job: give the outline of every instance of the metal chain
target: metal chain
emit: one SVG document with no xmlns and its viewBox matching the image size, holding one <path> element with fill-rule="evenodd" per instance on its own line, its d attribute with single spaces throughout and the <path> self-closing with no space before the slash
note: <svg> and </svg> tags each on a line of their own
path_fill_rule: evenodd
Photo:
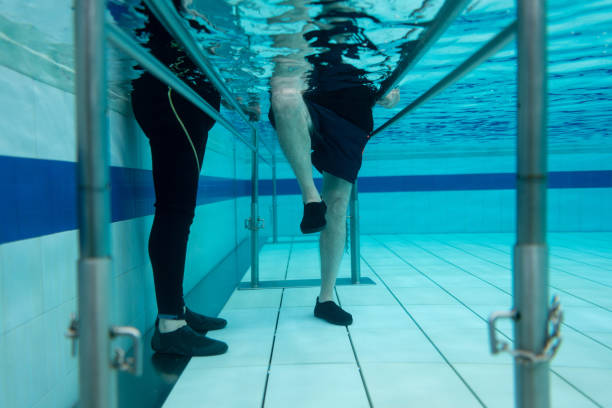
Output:
<svg viewBox="0 0 612 408">
<path fill-rule="evenodd" d="M 507 312 L 497 312 L 493 314 L 489 322 L 489 326 L 492 351 L 493 355 L 500 352 L 507 352 L 517 359 L 527 362 L 534 363 L 544 362 L 552 360 L 557 353 L 562 342 L 561 331 L 561 326 L 563 322 L 563 312 L 559 298 L 556 294 L 552 300 L 551 308 L 549 310 L 547 325 L 547 338 L 542 352 L 538 354 L 529 351 L 521 350 L 512 350 L 509 343 L 497 340 L 495 333 L 495 321 L 501 318 L 505 318 L 516 319 L 517 314 L 515 310 Z"/>
<path fill-rule="evenodd" d="M 532 352 L 521 350 L 504 350 L 512 354 L 516 359 L 526 360 L 532 363 L 546 362 L 551 360 L 554 358 L 558 351 L 562 341 L 561 332 L 561 327 L 563 320 L 563 312 L 558 295 L 553 297 L 551 308 L 549 311 L 548 320 L 548 337 L 542 352 L 538 354 Z"/>
</svg>

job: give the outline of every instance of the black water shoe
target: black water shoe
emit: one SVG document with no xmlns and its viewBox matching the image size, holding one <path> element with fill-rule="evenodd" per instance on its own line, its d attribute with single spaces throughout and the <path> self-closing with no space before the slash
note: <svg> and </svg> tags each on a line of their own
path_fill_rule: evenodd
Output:
<svg viewBox="0 0 612 408">
<path fill-rule="evenodd" d="M 351 313 L 348 313 L 341 308 L 333 301 L 328 301 L 320 303 L 317 296 L 316 305 L 314 311 L 314 315 L 319 318 L 323 319 L 332 324 L 339 325 L 351 325 L 353 321 Z"/>
<path fill-rule="evenodd" d="M 184 318 L 189 326 L 195 331 L 201 334 L 206 334 L 207 331 L 212 330 L 218 330 L 226 327 L 227 323 L 225 319 L 205 316 L 192 311 L 188 308 L 185 308 Z"/>
<path fill-rule="evenodd" d="M 222 354 L 226 352 L 228 348 L 227 344 L 221 341 L 209 338 L 197 333 L 187 325 L 168 333 L 161 333 L 156 325 L 154 334 L 151 341 L 151 345 L 154 351 L 158 353 L 179 355 L 186 356 L 209 356 Z"/>
<path fill-rule="evenodd" d="M 308 203 L 304 205 L 304 214 L 300 226 L 302 233 L 306 234 L 320 232 L 325 228 L 326 224 L 325 214 L 326 212 L 326 205 L 323 200 L 319 202 L 314 202 Z"/>
</svg>

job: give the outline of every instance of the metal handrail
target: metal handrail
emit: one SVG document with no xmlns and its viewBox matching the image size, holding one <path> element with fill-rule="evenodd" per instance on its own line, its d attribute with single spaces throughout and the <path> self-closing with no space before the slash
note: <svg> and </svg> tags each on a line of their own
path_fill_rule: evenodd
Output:
<svg viewBox="0 0 612 408">
<path fill-rule="evenodd" d="M 197 67 L 201 70 L 220 93 L 252 130 L 255 138 L 257 133 L 256 129 L 249 120 L 247 116 L 226 85 L 224 80 L 220 75 L 213 65 L 205 56 L 203 51 L 185 26 L 183 19 L 179 16 L 171 2 L 161 0 L 145 0 L 145 3 L 170 34 L 181 46 Z M 262 141 L 261 142 L 272 155 L 274 155 L 273 150 Z"/>
<path fill-rule="evenodd" d="M 381 99 L 392 89 L 398 85 L 407 73 L 421 58 L 438 39 L 444 32 L 452 22 L 461 12 L 466 7 L 469 0 L 453 0 L 445 2 L 438 12 L 435 18 L 429 27 L 419 38 L 413 49 L 401 60 L 393 73 L 388 78 L 384 80 L 377 94 L 377 100 Z"/>
<path fill-rule="evenodd" d="M 152 74 L 172 88 L 208 115 L 214 119 L 243 142 L 251 151 L 256 151 L 256 147 L 249 141 L 224 117 L 190 87 L 182 81 L 168 68 L 149 53 L 145 48 L 115 25 L 115 24 L 107 20 L 106 27 L 106 34 L 108 39 L 118 48 L 131 57 Z M 258 153 L 261 159 L 270 166 L 270 162 Z"/>
<path fill-rule="evenodd" d="M 386 122 L 371 133 L 371 137 L 380 132 L 410 112 L 416 109 L 424 103 L 437 95 L 442 91 L 447 88 L 472 71 L 488 59 L 492 55 L 508 44 L 516 35 L 517 22 L 514 21 L 460 65 L 432 87 L 395 115 Z"/>
</svg>

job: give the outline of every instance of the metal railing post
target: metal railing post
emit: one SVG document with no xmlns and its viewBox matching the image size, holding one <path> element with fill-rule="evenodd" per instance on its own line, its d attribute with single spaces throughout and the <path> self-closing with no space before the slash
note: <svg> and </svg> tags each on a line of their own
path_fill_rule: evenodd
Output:
<svg viewBox="0 0 612 408">
<path fill-rule="evenodd" d="M 517 242 L 514 249 L 514 308 L 516 312 L 515 325 L 515 348 L 538 354 L 544 349 L 548 333 L 548 248 L 546 242 L 547 155 L 546 144 L 547 101 L 546 5 L 545 0 L 517 0 L 518 25 L 518 122 L 517 171 Z M 515 358 L 515 405 L 520 408 L 539 408 L 550 407 L 549 361 L 532 362 L 526 359 Z"/>
<path fill-rule="evenodd" d="M 351 253 L 351 281 L 354 285 L 360 283 L 360 240 L 359 217 L 358 188 L 357 180 L 356 179 L 351 192 L 350 211 L 350 231 Z"/>
<path fill-rule="evenodd" d="M 80 255 L 78 265 L 78 319 L 77 330 L 79 341 L 79 390 L 80 408 L 102 408 L 115 407 L 117 403 L 116 382 L 116 372 L 111 367 L 109 309 L 108 305 L 111 273 L 110 242 L 110 202 L 109 141 L 106 120 L 106 79 L 104 18 L 105 12 L 105 2 L 101 0 L 77 0 L 75 6 L 76 109 L 78 146 L 79 232 Z"/>
<path fill-rule="evenodd" d="M 259 227 L 258 204 L 258 200 L 259 190 L 258 186 L 259 180 L 259 173 L 258 169 L 259 163 L 259 144 L 256 130 L 253 130 L 253 142 L 255 149 L 252 153 L 252 180 L 251 215 L 250 225 L 251 235 L 251 287 L 255 288 L 259 286 L 259 238 L 258 233 Z"/>
</svg>

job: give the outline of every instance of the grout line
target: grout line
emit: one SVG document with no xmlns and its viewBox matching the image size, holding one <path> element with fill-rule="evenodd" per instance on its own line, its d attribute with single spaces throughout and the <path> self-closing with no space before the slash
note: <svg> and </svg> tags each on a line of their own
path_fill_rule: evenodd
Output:
<svg viewBox="0 0 612 408">
<path fill-rule="evenodd" d="M 266 398 L 267 394 L 270 374 L 273 355 L 276 339 L 278 324 L 280 316 L 285 289 L 286 288 L 282 288 L 281 296 L 278 308 L 277 316 L 274 331 L 273 340 L 270 352 L 270 356 L 267 369 L 266 378 L 264 386 L 264 391 L 262 399 L 261 408 L 265 407 Z M 292 240 L 287 259 L 287 262 L 285 274 L 285 280 L 286 280 L 292 252 L 293 248 L 293 240 Z"/>
<path fill-rule="evenodd" d="M 571 247 L 572 242 L 578 239 L 565 236 L 566 237 L 556 237 L 554 241 L 560 241 L 562 244 L 555 244 L 554 246 L 573 251 L 578 251 Z M 582 249 L 578 250 L 579 252 L 583 252 L 590 255 L 594 257 L 602 258 L 604 260 L 612 260 L 612 256 L 608 256 L 597 252 L 605 252 L 595 249 L 595 250 L 586 248 L 588 249 Z M 581 247 L 587 247 L 587 244 L 582 244 Z"/>
<path fill-rule="evenodd" d="M 443 242 L 438 240 L 438 242 L 442 243 L 475 258 L 492 264 L 507 270 L 512 271 L 512 269 L 506 266 L 486 258 L 480 255 L 474 253 L 464 248 L 456 246 L 447 242 Z M 564 292 L 569 295 L 587 303 L 589 303 L 606 311 L 611 312 L 612 311 L 606 307 L 586 299 L 553 285 L 549 284 L 549 287 L 556 290 Z M 452 263 L 454 265 L 468 273 L 472 274 L 456 264 Z M 512 293 L 508 292 L 504 290 L 504 292 L 512 296 Z M 443 258 L 439 258 L 446 261 L 450 263 L 450 261 L 447 261 Z"/>
<path fill-rule="evenodd" d="M 612 288 L 612 285 L 610 285 L 591 279 L 565 270 L 558 267 L 551 267 L 550 270 L 552 270 L 567 274 L 583 280 L 585 280 L 603 286 L 610 288 Z M 482 243 L 479 245 L 483 246 L 496 250 L 502 253 L 507 255 L 511 255 L 511 254 L 498 248 L 492 247 L 492 246 Z M 501 245 L 503 244 L 498 244 Z"/>
<path fill-rule="evenodd" d="M 386 249 L 400 259 L 409 266 L 434 284 L 445 292 L 459 303 L 478 317 L 486 323 L 489 321 L 466 304 L 460 299 L 429 276 L 421 271 L 416 267 L 407 261 L 400 255 L 397 252 L 390 248 L 385 244 L 381 243 Z M 429 253 L 445 262 L 470 275 L 474 275 L 473 274 L 458 266 L 453 264 L 450 262 L 417 245 L 418 244 L 412 244 L 418 247 L 424 251 Z M 474 276 L 479 279 L 488 284 L 497 288 L 503 292 L 508 293 L 502 289 L 491 283 L 481 278 Z M 503 336 L 510 341 L 514 341 L 499 329 L 496 329 L 498 333 Z"/>
<path fill-rule="evenodd" d="M 355 359 L 361 379 L 363 384 L 366 395 L 370 408 L 374 408 L 374 407 L 368 387 L 363 372 L 352 338 L 349 328 L 349 326 L 345 326 L 351 346 Z M 337 296 L 339 306 L 341 307 L 340 297 L 336 286 L 334 289 L 336 293 L 336 298 Z"/>
<path fill-rule="evenodd" d="M 582 395 L 599 406 L 596 402 L 582 391 L 578 389 L 575 385 L 571 384 L 568 380 L 564 378 L 552 368 L 549 368 L 549 370 L 563 380 Z M 597 340 L 586 334 L 565 323 L 563 325 L 573 330 L 599 344 L 607 348 L 611 348 L 610 347 Z M 430 253 L 436 257 L 452 265 L 456 266 L 450 262 L 439 256 L 434 254 L 427 250 L 414 243 L 413 244 L 425 251 Z M 511 341 L 513 340 L 507 336 L 498 329 L 497 331 L 505 337 Z M 397 256 L 409 265 L 414 268 L 411 264 L 406 262 L 400 255 Z M 462 251 L 476 257 L 478 256 L 469 253 L 466 251 Z M 494 263 L 494 262 L 481 258 L 489 262 Z M 390 251 L 394 253 L 395 252 L 387 247 Z M 460 270 L 464 269 L 457 266 Z M 403 237 L 399 239 L 405 240 Z M 452 247 L 452 245 L 448 244 L 447 245 Z M 463 249 L 457 248 L 459 250 Z M 417 271 L 419 270 L 415 268 Z M 440 242 L 439 240 L 436 241 Z M 385 244 L 382 245 L 386 246 Z"/>
<path fill-rule="evenodd" d="M 592 398 L 573 384 L 559 373 L 555 371 L 555 370 L 551 368 L 550 371 L 573 389 L 580 394 L 590 401 L 595 405 L 600 408 L 604 408 L 603 406 L 598 403 Z"/>
<path fill-rule="evenodd" d="M 562 325 L 576 332 L 593 341 L 607 349 L 612 350 L 612 346 L 606 344 L 594 338 L 587 334 L 583 331 L 572 326 L 565 322 Z M 498 264 L 494 262 L 473 254 L 466 251 L 462 251 L 476 258 L 481 259 L 485 261 L 512 271 L 511 269 Z M 450 261 L 445 260 L 437 255 L 433 254 L 433 255 L 450 264 L 453 265 Z M 462 267 L 457 266 L 459 269 L 464 270 Z M 601 306 L 597 305 L 605 310 L 608 310 Z M 424 250 L 431 253 L 430 251 L 423 249 Z M 447 244 L 451 247 L 453 245 Z M 549 285 L 549 286 L 554 288 L 553 286 Z M 460 250 L 462 249 L 456 248 Z"/>
<path fill-rule="evenodd" d="M 604 306 L 598 304 L 594 302 L 577 295 L 574 294 L 558 287 L 551 285 L 549 285 L 549 287 L 561 292 L 563 292 L 568 295 L 576 298 L 586 303 L 588 303 L 594 306 L 602 309 L 608 312 L 612 312 L 612 309 L 610 309 Z"/>
<path fill-rule="evenodd" d="M 15 326 L 0 332 L 0 336 L 5 336 L 20 328 L 29 324 L 38 319 L 43 317 L 48 318 L 48 314 L 55 312 L 59 309 L 74 301 L 77 301 L 77 308 L 78 310 L 78 297 L 76 296 L 66 300 L 62 301 L 62 303 L 56 305 L 42 312 L 37 314 L 26 321 L 22 322 Z M 66 331 L 70 323 L 69 319 L 66 323 Z M 75 316 L 77 311 L 77 310 L 74 310 Z"/>
<path fill-rule="evenodd" d="M 380 280 L 382 284 L 386 287 L 389 292 L 395 299 L 409 317 L 428 340 L 430 343 L 436 350 L 447 364 L 464 384 L 481 405 L 483 407 L 487 408 L 484 403 L 452 364 L 437 346 L 406 308 L 391 289 L 382 278 L 362 255 L 362 258 L 366 264 L 371 270 Z M 372 237 L 388 250 L 394 254 L 405 263 L 414 268 L 413 266 L 408 263 L 401 257 L 396 254 L 383 243 L 379 241 L 376 237 Z M 415 268 L 420 273 L 422 273 Z M 446 291 L 443 287 L 442 289 Z M 429 279 L 431 279 L 425 275 Z"/>
</svg>

